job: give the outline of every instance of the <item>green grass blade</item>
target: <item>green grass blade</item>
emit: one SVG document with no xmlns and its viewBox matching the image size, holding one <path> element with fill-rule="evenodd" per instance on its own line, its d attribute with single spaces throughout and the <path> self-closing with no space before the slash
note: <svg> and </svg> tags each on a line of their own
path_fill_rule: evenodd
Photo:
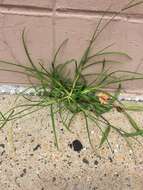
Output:
<svg viewBox="0 0 143 190">
<path fill-rule="evenodd" d="M 52 68 L 55 69 L 55 63 L 58 55 L 62 47 L 67 43 L 68 39 L 64 40 L 57 50 L 54 56 L 52 63 Z"/>
<path fill-rule="evenodd" d="M 110 26 L 110 24 L 114 19 L 116 17 L 119 15 L 123 12 L 131 8 L 141 4 L 143 3 L 143 1 L 138 2 L 133 4 L 129 4 L 133 1 L 129 1 L 126 6 L 125 6 L 118 12 L 114 14 L 113 15 L 110 20 L 105 23 L 98 32 L 95 36 L 94 40 L 96 40 L 99 36 L 108 26 L 109 24 Z"/>
<path fill-rule="evenodd" d="M 25 34 L 25 28 L 22 33 L 22 40 L 25 52 L 29 61 L 31 64 L 33 68 L 33 69 L 37 70 L 37 69 L 32 60 L 29 53 L 25 40 L 25 36 L 24 38 Z"/>
<path fill-rule="evenodd" d="M 129 2 L 128 6 L 127 6 L 121 10 L 124 11 L 128 9 L 133 8 L 133 7 L 141 5 L 143 2 L 142 0 L 138 2 L 133 3 L 135 4 L 130 4 Z M 133 2 L 132 0 L 131 3 Z"/>
<path fill-rule="evenodd" d="M 4 123 L 3 121 L 2 125 L 0 125 L 0 128 L 3 128 L 9 120 L 9 118 L 13 115 L 14 111 L 13 109 L 9 114 L 7 118 L 6 119 L 3 115 L 4 119 Z"/>
<path fill-rule="evenodd" d="M 30 86 L 31 87 L 28 87 L 17 94 L 17 98 L 16 96 L 14 103 L 15 104 L 21 96 L 25 95 L 28 90 L 32 89 L 34 92 L 34 88 Z"/>
<path fill-rule="evenodd" d="M 51 105 L 50 108 L 51 116 L 52 126 L 55 140 L 55 145 L 57 148 L 58 149 L 59 149 L 57 136 L 55 122 L 54 113 L 53 109 L 53 105 Z"/>
<path fill-rule="evenodd" d="M 34 77 L 34 75 L 32 75 L 28 73 L 27 74 L 25 70 L 24 72 L 21 71 L 9 69 L 1 69 L 0 67 L 0 71 L 3 71 L 15 73 L 24 75 L 28 76 L 27 75 L 31 77 Z"/>
<path fill-rule="evenodd" d="M 61 106 L 59 104 L 59 110 L 58 110 L 62 123 L 66 130 L 67 130 L 72 133 L 72 131 L 70 129 L 68 124 L 66 123 L 67 118 L 66 119 L 66 120 L 64 120 Z M 68 117 L 69 113 L 67 113 L 67 117 Z M 67 109 L 66 111 L 68 111 Z"/>
<path fill-rule="evenodd" d="M 142 113 L 143 109 L 143 106 L 141 105 L 130 105 L 131 103 L 130 104 L 124 103 L 125 108 L 124 109 L 128 111 L 141 111 Z M 136 104 L 137 104 L 137 103 L 136 102 Z"/>
<path fill-rule="evenodd" d="M 98 56 L 103 56 L 110 55 L 113 56 L 111 55 L 123 56 L 128 59 L 131 60 L 132 59 L 127 53 L 123 52 L 116 51 L 113 51 L 109 52 L 100 52 L 88 57 L 88 62 L 91 58 L 92 59 Z"/>
<path fill-rule="evenodd" d="M 85 112 L 83 112 L 83 113 L 85 120 L 85 124 L 88 137 L 89 142 L 92 148 L 93 148 L 92 141 L 91 140 L 89 128 L 88 123 L 88 119 L 86 118 L 88 118 Z"/>
<path fill-rule="evenodd" d="M 95 31 L 94 31 L 89 44 L 84 53 L 82 57 L 81 58 L 78 68 L 77 68 L 80 73 L 80 69 L 82 71 L 84 65 L 88 62 L 88 58 L 93 44 L 94 44 L 96 38 L 95 37 L 98 32 L 98 30 L 102 22 L 105 15 L 106 15 L 106 11 L 108 11 L 110 8 L 110 6 L 109 6 L 105 12 L 104 12 L 97 25 L 95 29 Z"/>
<path fill-rule="evenodd" d="M 26 44 L 24 34 L 25 36 L 25 28 L 22 33 L 22 40 L 25 52 L 30 63 L 36 75 L 35 78 L 39 79 L 42 84 L 43 84 L 43 80 L 45 79 L 45 75 L 43 75 L 41 71 L 36 67 L 32 59 L 31 58 Z"/>
<path fill-rule="evenodd" d="M 138 126 L 138 125 L 135 121 L 128 113 L 124 111 L 123 113 L 127 118 L 132 127 L 137 131 L 141 130 L 140 129 Z"/>
<path fill-rule="evenodd" d="M 134 152 L 133 146 L 132 145 L 127 137 L 124 137 L 125 140 L 133 155 L 133 157 L 136 164 L 136 156 Z"/>
<path fill-rule="evenodd" d="M 109 132 L 110 134 L 111 127 L 112 126 L 108 125 L 102 135 L 102 136 L 99 147 L 101 147 L 108 138 Z"/>
<path fill-rule="evenodd" d="M 85 66 L 84 65 L 84 70 L 94 65 L 101 64 L 103 64 L 104 61 L 107 65 L 107 63 L 110 64 L 123 64 L 123 62 L 112 60 L 102 60 L 100 61 L 96 61 Z"/>
<path fill-rule="evenodd" d="M 70 59 L 72 60 L 69 60 L 64 63 L 57 65 L 56 69 L 60 72 L 62 72 L 67 65 L 73 63 L 78 62 L 74 59 Z"/>
<path fill-rule="evenodd" d="M 50 71 L 49 73 L 48 71 L 39 61 L 39 64 L 43 70 L 44 72 L 45 70 L 45 75 L 48 75 L 46 76 L 51 77 Z"/>
<path fill-rule="evenodd" d="M 118 99 L 119 96 L 121 92 L 121 83 L 119 83 L 118 87 L 113 96 L 112 96 L 110 101 L 109 102 L 110 104 L 114 104 L 115 100 L 116 102 L 117 100 L 120 105 L 121 103 Z M 114 106 L 116 107 L 115 104 Z"/>
<path fill-rule="evenodd" d="M 98 122 L 102 123 L 108 126 L 107 124 L 98 118 L 88 113 L 87 115 L 90 120 L 93 121 L 101 132 L 103 134 L 104 133 L 102 129 L 100 124 Z M 106 139 L 107 143 L 111 151 L 111 153 L 115 153 L 114 152 L 110 143 L 107 137 Z"/>
<path fill-rule="evenodd" d="M 130 137 L 143 136 L 143 130 L 140 130 L 135 132 L 129 133 L 125 133 L 124 136 L 126 137 Z"/>
<path fill-rule="evenodd" d="M 26 66 L 18 64 L 15 63 L 2 60 L 0 60 L 0 63 L 3 63 L 9 65 L 18 67 L 24 69 L 28 71 L 34 71 L 33 68 Z"/>
<path fill-rule="evenodd" d="M 4 121 L 6 119 L 4 115 L 3 115 L 1 111 L 0 114 L 2 117 Z"/>
</svg>

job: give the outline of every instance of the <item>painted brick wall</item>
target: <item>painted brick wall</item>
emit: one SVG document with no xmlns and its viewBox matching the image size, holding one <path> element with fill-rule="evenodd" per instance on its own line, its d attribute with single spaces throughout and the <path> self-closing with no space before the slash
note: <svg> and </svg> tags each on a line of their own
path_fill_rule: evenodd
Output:
<svg viewBox="0 0 143 190">
<path fill-rule="evenodd" d="M 112 4 L 105 17 L 103 23 L 112 17 L 113 13 L 119 10 L 129 1 L 125 0 L 56 0 L 0 0 L 0 58 L 7 60 L 14 61 L 21 64 L 29 64 L 24 52 L 21 39 L 21 35 L 23 28 L 26 28 L 26 41 L 28 45 L 30 53 L 36 64 L 40 61 L 42 61 L 48 66 L 52 57 L 53 53 L 63 40 L 67 38 L 69 39 L 68 43 L 66 44 L 58 58 L 58 63 L 68 58 L 75 58 L 79 59 L 82 54 L 83 50 L 87 47 L 90 37 L 103 13 L 108 7 Z M 127 11 L 114 19 L 110 25 L 103 32 L 101 36 L 97 39 L 95 49 L 96 50 L 102 49 L 112 43 L 114 43 L 110 50 L 126 51 L 132 58 L 132 62 L 121 58 L 123 62 L 127 62 L 127 64 L 112 66 L 115 68 L 127 69 L 134 72 L 138 67 L 143 73 L 143 65 L 142 67 L 143 59 L 143 4 Z M 0 83 L 27 83 L 26 77 L 22 77 L 14 73 L 4 72 L 0 71 Z M 143 90 L 143 82 L 139 81 L 131 84 L 126 84 L 126 89 L 138 91 Z"/>
</svg>

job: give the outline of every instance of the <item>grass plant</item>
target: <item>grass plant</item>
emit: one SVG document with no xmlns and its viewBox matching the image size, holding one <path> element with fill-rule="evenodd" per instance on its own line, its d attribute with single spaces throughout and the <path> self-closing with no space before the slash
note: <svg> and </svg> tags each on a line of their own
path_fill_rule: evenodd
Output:
<svg viewBox="0 0 143 190">
<path fill-rule="evenodd" d="M 142 3 L 142 1 L 136 1 L 132 0 L 118 12 L 113 15 L 113 17 L 104 24 L 102 24 L 106 11 L 99 21 L 92 36 L 89 44 L 79 61 L 73 58 L 62 63 L 57 64 L 57 57 L 61 49 L 67 41 L 66 39 L 57 50 L 51 63 L 51 68 L 49 69 L 39 62 L 39 65 L 35 64 L 30 55 L 28 49 L 25 39 L 25 29 L 22 33 L 22 41 L 24 49 L 30 64 L 28 65 L 22 65 L 6 61 L 0 60 L 0 63 L 7 65 L 15 69 L 8 69 L 0 68 L 0 70 L 15 72 L 27 76 L 30 80 L 35 78 L 38 82 L 38 85 L 31 83 L 31 86 L 17 96 L 23 96 L 27 103 L 21 104 L 14 106 L 4 113 L 0 112 L 0 128 L 4 127 L 9 121 L 15 120 L 26 116 L 32 113 L 46 108 L 50 108 L 50 113 L 53 133 L 56 147 L 59 148 L 55 117 L 58 113 L 66 130 L 72 132 L 71 124 L 77 114 L 83 114 L 85 121 L 85 126 L 90 145 L 93 147 L 90 136 L 89 121 L 93 121 L 99 130 L 101 131 L 102 137 L 99 143 L 100 148 L 106 141 L 111 149 L 111 146 L 108 140 L 109 135 L 112 130 L 116 131 L 120 135 L 128 142 L 129 137 L 135 139 L 139 136 L 143 136 L 143 129 L 139 127 L 136 122 L 128 112 L 130 110 L 134 111 L 138 110 L 142 111 L 143 107 L 135 105 L 136 106 L 124 105 L 125 104 L 119 100 L 119 96 L 121 92 L 123 82 L 143 79 L 143 74 L 124 70 L 111 71 L 107 66 L 111 64 L 121 63 L 115 56 L 122 56 L 131 59 L 126 53 L 118 51 L 107 51 L 110 45 L 96 52 L 92 53 L 92 49 L 96 40 L 117 15 L 118 15 L 130 8 L 138 5 Z M 106 119 L 106 113 L 111 111 L 111 110 L 115 109 L 126 117 L 132 128 L 132 132 L 125 131 L 120 127 L 114 126 L 111 122 Z M 30 88 L 34 88 L 37 98 L 35 99 L 31 96 L 26 96 L 25 94 Z M 100 70 L 92 73 L 88 72 L 88 69 L 96 66 L 100 66 Z M 68 76 L 67 71 L 70 64 L 74 72 L 73 76 Z M 115 89 L 112 93 L 108 90 L 112 84 Z M 108 59 L 109 55 L 114 57 L 114 59 Z M 104 56 L 103 60 L 97 58 L 102 56 Z M 91 77 L 95 79 L 92 80 L 88 79 Z"/>
</svg>

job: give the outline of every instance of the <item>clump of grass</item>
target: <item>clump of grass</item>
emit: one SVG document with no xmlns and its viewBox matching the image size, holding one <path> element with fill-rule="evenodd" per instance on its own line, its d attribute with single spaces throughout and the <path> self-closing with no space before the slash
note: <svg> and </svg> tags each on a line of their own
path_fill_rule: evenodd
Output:
<svg viewBox="0 0 143 190">
<path fill-rule="evenodd" d="M 122 62 L 114 59 L 112 60 L 105 56 L 108 55 L 114 55 L 114 57 L 119 55 L 131 59 L 126 53 L 114 51 L 108 51 L 109 46 L 93 54 L 91 52 L 97 38 L 101 33 L 111 22 L 114 18 L 116 16 L 122 12 L 132 7 L 142 3 L 143 2 L 136 2 L 132 0 L 119 12 L 114 15 L 108 22 L 101 26 L 104 15 L 100 20 L 93 34 L 88 46 L 80 60 L 72 59 L 60 64 L 56 64 L 58 54 L 67 40 L 63 42 L 56 52 L 51 64 L 51 68 L 49 70 L 43 65 L 41 63 L 37 66 L 33 61 L 29 53 L 25 40 L 24 33 L 25 35 L 25 29 L 22 34 L 22 40 L 25 52 L 31 66 L 26 66 L 0 60 L 0 63 L 3 63 L 18 68 L 18 70 L 12 69 L 0 69 L 1 70 L 15 72 L 26 75 L 29 79 L 33 78 L 38 81 L 38 85 L 31 84 L 30 88 L 34 89 L 37 96 L 36 100 L 29 96 L 24 93 L 30 89 L 28 88 L 18 95 L 26 99 L 27 103 L 18 105 L 13 107 L 5 113 L 0 112 L 0 128 L 4 127 L 7 122 L 18 119 L 37 111 L 49 107 L 50 109 L 50 113 L 52 126 L 56 147 L 59 148 L 58 139 L 56 129 L 55 117 L 58 113 L 64 126 L 68 131 L 72 131 L 71 124 L 74 118 L 77 114 L 81 113 L 85 119 L 85 126 L 89 142 L 92 147 L 92 142 L 90 137 L 89 120 L 93 121 L 97 127 L 101 132 L 102 136 L 101 140 L 99 144 L 100 148 L 106 141 L 111 149 L 111 146 L 108 140 L 108 137 L 112 129 L 119 134 L 128 142 L 128 138 L 130 137 L 134 139 L 138 136 L 143 136 L 143 130 L 138 126 L 136 122 L 127 111 L 130 110 L 142 110 L 142 107 L 135 106 L 125 106 L 118 98 L 121 92 L 123 82 L 128 81 L 143 79 L 143 74 L 141 73 L 132 72 L 123 70 L 111 71 L 105 66 L 110 63 L 114 64 Z M 111 122 L 106 119 L 105 113 L 109 112 L 114 109 L 115 109 L 127 118 L 133 130 L 132 132 L 128 132 L 118 127 L 114 126 Z M 89 73 L 88 69 L 99 64 L 102 69 L 98 72 Z M 66 74 L 68 69 L 68 65 L 72 65 L 74 72 L 73 76 L 70 77 Z M 106 90 L 113 84 L 116 90 L 112 93 Z M 99 61 L 98 57 L 104 56 L 104 59 Z M 92 80 L 88 80 L 91 76 L 95 78 Z"/>
</svg>

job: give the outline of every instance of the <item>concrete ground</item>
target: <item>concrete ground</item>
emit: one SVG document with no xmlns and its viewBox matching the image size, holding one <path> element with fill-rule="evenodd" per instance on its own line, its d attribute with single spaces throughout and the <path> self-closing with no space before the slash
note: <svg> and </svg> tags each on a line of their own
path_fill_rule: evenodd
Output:
<svg viewBox="0 0 143 190">
<path fill-rule="evenodd" d="M 58 152 L 56 149 L 53 142 L 53 136 L 50 117 L 48 115 L 50 111 L 46 110 L 43 111 L 40 111 L 24 118 L 8 124 L 0 131 L 0 190 L 143 190 L 143 149 L 141 145 L 135 142 L 133 143 L 134 155 L 123 139 L 113 132 L 110 135 L 110 142 L 114 151 L 113 155 L 106 144 L 100 149 L 92 150 L 88 142 L 85 126 L 85 122 L 83 116 L 76 117 L 70 128 L 74 131 L 74 135 L 64 130 L 58 117 L 57 118 L 57 127 L 60 150 Z M 115 124 L 124 128 L 129 128 L 129 125 L 125 118 L 121 116 L 121 113 L 113 112 L 105 116 Z M 5 111 L 14 101 L 15 96 L 1 95 L 0 98 L 0 111 Z M 98 145 L 100 135 L 97 129 L 93 123 L 90 123 L 91 135 L 94 145 Z M 132 114 L 142 128 L 143 125 L 143 113 L 132 112 Z M 70 145 L 77 140 L 76 142 L 81 142 L 79 152 L 75 151 L 73 146 Z M 137 161 L 135 163 L 134 153 Z M 143 142 L 143 139 L 138 139 L 142 142 Z"/>
</svg>

